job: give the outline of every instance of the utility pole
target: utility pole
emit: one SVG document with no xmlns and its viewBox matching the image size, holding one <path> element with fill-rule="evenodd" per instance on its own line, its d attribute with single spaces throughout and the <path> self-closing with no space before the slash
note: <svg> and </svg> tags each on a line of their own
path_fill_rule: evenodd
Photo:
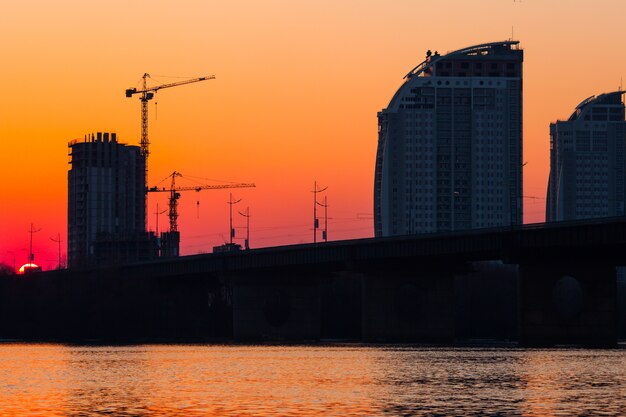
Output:
<svg viewBox="0 0 626 417">
<path fill-rule="evenodd" d="M 319 221 L 317 217 L 317 205 L 319 204 L 317 200 L 317 194 L 326 190 L 329 187 L 325 187 L 321 189 L 318 189 L 316 180 L 314 183 L 314 190 L 312 191 L 314 195 L 314 208 L 313 212 L 314 218 L 313 232 L 314 238 L 314 243 L 318 242 L 317 241 L 317 230 L 319 227 Z"/>
<path fill-rule="evenodd" d="M 246 235 L 245 244 L 244 246 L 246 250 L 249 250 L 250 227 L 250 211 L 248 206 L 245 213 L 239 212 L 239 214 L 245 217 L 246 217 Z"/>
<path fill-rule="evenodd" d="M 322 238 L 326 243 L 327 241 L 327 232 L 328 224 L 327 203 L 327 197 L 325 194 L 324 198 L 324 202 L 322 203 L 317 202 L 317 204 L 323 207 L 324 207 L 324 228 L 322 231 Z"/>
<path fill-rule="evenodd" d="M 324 217 L 325 219 L 324 224 L 323 239 L 326 243 L 328 240 L 328 211 L 327 196 L 324 196 L 324 205 L 323 203 L 324 211 Z"/>
<path fill-rule="evenodd" d="M 234 244 L 233 243 L 233 239 L 235 236 L 235 229 L 233 228 L 232 221 L 232 215 L 233 205 L 241 201 L 241 199 L 237 200 L 238 201 L 233 201 L 233 197 L 231 192 L 228 204 L 230 205 L 230 214 L 229 218 L 230 232 L 230 245 Z"/>
<path fill-rule="evenodd" d="M 51 237 L 50 240 L 52 240 L 54 242 L 58 243 L 58 265 L 57 269 L 62 269 L 61 264 L 61 244 L 60 233 L 58 233 L 57 236 L 57 238 L 55 239 Z"/>
<path fill-rule="evenodd" d="M 34 256 L 32 248 L 33 234 L 42 230 L 41 228 L 40 228 L 36 230 L 33 229 L 33 225 L 31 222 L 30 232 L 29 230 L 30 236 L 30 240 L 29 255 L 29 259 L 28 263 L 31 264 L 34 262 Z"/>
</svg>

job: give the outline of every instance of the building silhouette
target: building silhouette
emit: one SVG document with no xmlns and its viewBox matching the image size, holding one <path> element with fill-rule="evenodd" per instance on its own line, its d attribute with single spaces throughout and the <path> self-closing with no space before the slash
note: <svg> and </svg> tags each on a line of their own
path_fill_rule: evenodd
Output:
<svg viewBox="0 0 626 417">
<path fill-rule="evenodd" d="M 625 179 L 626 161 L 625 151 L 626 135 L 625 106 L 622 99 L 624 92 L 616 91 L 587 98 L 577 106 L 568 120 L 555 122 L 550 125 L 550 171 L 547 194 L 546 213 L 546 221 L 572 220 L 625 215 L 626 187 Z"/>
<path fill-rule="evenodd" d="M 82 140 L 74 140 L 68 144 L 71 168 L 68 172 L 68 267 L 81 267 L 105 264 L 121 263 L 154 258 L 156 241 L 146 233 L 145 202 L 146 189 L 144 172 L 145 158 L 140 152 L 140 147 L 118 143 L 115 133 L 100 133 L 87 135 Z"/>
<path fill-rule="evenodd" d="M 473 46 L 442 55 L 428 51 L 425 60 L 407 74 L 404 82 L 385 109 L 378 113 L 379 136 L 375 170 L 374 208 L 375 236 L 384 236 L 449 231 L 517 224 L 522 223 L 522 92 L 523 54 L 518 41 L 503 41 Z"/>
</svg>

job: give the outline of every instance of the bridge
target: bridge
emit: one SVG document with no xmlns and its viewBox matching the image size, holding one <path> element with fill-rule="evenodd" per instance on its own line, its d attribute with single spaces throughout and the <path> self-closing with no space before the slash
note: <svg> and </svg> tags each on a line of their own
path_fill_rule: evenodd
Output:
<svg viewBox="0 0 626 417">
<path fill-rule="evenodd" d="M 351 317 L 347 335 L 368 342 L 453 342 L 458 336 L 458 316 L 455 312 L 455 282 L 466 276 L 479 276 L 487 260 L 497 272 L 516 276 L 517 340 L 524 345 L 572 344 L 610 346 L 616 344 L 618 315 L 615 266 L 626 265 L 626 218 L 609 218 L 596 220 L 529 225 L 451 233 L 362 239 L 258 249 L 241 252 L 187 256 L 151 262 L 91 269 L 54 271 L 0 280 L 0 338 L 18 338 L 50 340 L 96 339 L 143 340 L 212 340 L 223 337 L 239 340 L 319 340 L 323 322 L 346 322 L 344 315 Z M 327 307 L 328 289 L 340 287 L 330 317 Z"/>
</svg>

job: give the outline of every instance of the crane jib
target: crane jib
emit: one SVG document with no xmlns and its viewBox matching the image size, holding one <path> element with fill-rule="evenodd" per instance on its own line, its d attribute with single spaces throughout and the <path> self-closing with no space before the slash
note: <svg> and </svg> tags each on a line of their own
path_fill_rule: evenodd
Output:
<svg viewBox="0 0 626 417">
<path fill-rule="evenodd" d="M 198 192 L 207 189 L 220 189 L 243 188 L 251 188 L 256 187 L 254 183 L 237 183 L 214 185 L 186 186 L 180 187 L 175 185 L 175 178 L 183 176 L 179 173 L 175 171 L 169 176 L 172 179 L 170 187 L 160 187 L 154 186 L 146 189 L 146 193 L 153 192 L 170 192 L 169 203 L 169 212 L 168 216 L 170 220 L 170 232 L 178 231 L 177 219 L 178 217 L 178 200 L 181 196 L 180 192 L 185 191 L 194 191 Z"/>
<path fill-rule="evenodd" d="M 126 97 L 131 97 L 135 94 L 141 94 L 149 92 L 154 92 L 161 89 L 173 87 L 188 84 L 206 80 L 216 79 L 214 75 L 207 76 L 186 80 L 172 83 L 164 84 L 157 86 L 149 88 L 145 87 L 141 90 L 137 90 L 137 88 L 126 89 L 125 92 Z"/>
<path fill-rule="evenodd" d="M 189 186 L 169 188 L 163 187 L 158 187 L 154 186 L 146 189 L 146 192 L 160 192 L 183 191 L 199 191 L 207 189 L 219 189 L 242 188 L 254 188 L 256 187 L 254 183 L 232 183 L 234 184 L 215 185 Z"/>
</svg>

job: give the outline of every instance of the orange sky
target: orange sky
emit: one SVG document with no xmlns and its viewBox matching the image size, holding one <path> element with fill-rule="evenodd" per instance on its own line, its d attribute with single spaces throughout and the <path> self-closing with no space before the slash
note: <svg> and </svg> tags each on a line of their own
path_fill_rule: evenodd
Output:
<svg viewBox="0 0 626 417">
<path fill-rule="evenodd" d="M 65 257 L 67 194 L 67 142 L 93 131 L 115 131 L 122 142 L 138 144 L 140 131 L 140 100 L 124 98 L 124 89 L 137 85 L 144 71 L 154 75 L 154 84 L 179 80 L 158 75 L 189 77 L 214 74 L 217 79 L 158 92 L 158 117 L 155 121 L 154 102 L 150 104 L 150 184 L 156 183 L 174 170 L 194 176 L 257 183 L 257 189 L 233 190 L 241 210 L 250 205 L 252 217 L 251 247 L 312 241 L 312 181 L 329 186 L 329 237 L 335 239 L 372 236 L 372 192 L 377 133 L 376 112 L 385 107 L 407 72 L 423 59 L 426 49 L 444 52 L 480 43 L 511 38 L 511 28 L 525 50 L 524 105 L 525 195 L 543 199 L 525 199 L 525 222 L 542 221 L 548 166 L 549 121 L 567 117 L 578 103 L 590 95 L 617 89 L 626 70 L 625 25 L 626 3 L 622 0 L 521 0 L 378 1 L 360 0 L 135 1 L 111 0 L 103 2 L 33 0 L 21 2 L 2 2 L 0 9 L 0 39 L 2 88 L 0 92 L 0 261 L 11 264 L 14 251 L 18 265 L 27 261 L 29 223 L 42 230 L 34 236 L 35 259 L 47 269 L 56 266 L 57 248 L 50 238 L 61 232 Z M 228 235 L 228 190 L 184 194 L 180 201 L 181 250 L 185 254 L 208 252 Z M 149 212 L 154 212 L 157 199 L 150 197 Z M 235 225 L 244 226 L 244 218 L 239 215 Z M 149 226 L 154 229 L 154 215 L 149 216 Z M 195 202 L 200 201 L 199 219 Z M 158 205 L 165 207 L 164 195 Z"/>
</svg>

